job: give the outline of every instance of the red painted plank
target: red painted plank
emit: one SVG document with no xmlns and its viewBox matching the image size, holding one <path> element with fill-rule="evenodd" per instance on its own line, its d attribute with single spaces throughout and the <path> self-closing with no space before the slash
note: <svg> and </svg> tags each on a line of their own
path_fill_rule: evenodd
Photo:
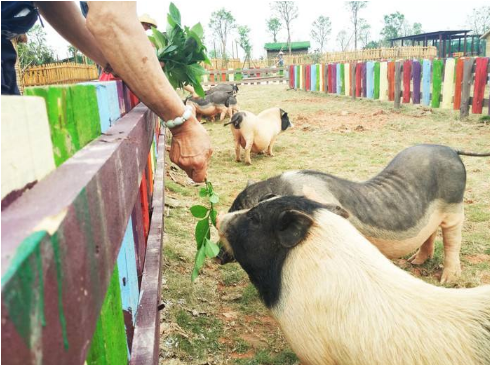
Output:
<svg viewBox="0 0 490 365">
<path fill-rule="evenodd" d="M 388 78 L 388 95 L 389 101 L 394 101 L 394 97 L 395 79 L 395 62 L 388 62 L 387 66 Z"/>
<path fill-rule="evenodd" d="M 412 61 L 408 60 L 406 60 L 403 65 L 403 103 L 410 103 L 410 87 L 411 77 L 412 65 Z"/>
<path fill-rule="evenodd" d="M 148 156 L 147 165 L 148 163 L 148 171 L 149 187 L 150 187 L 149 191 L 151 196 L 153 195 L 153 171 L 152 167 L 153 163 L 151 155 L 151 152 Z"/>
<path fill-rule="evenodd" d="M 489 59 L 485 57 L 481 57 L 476 59 L 476 66 L 475 73 L 474 88 L 472 110 L 472 114 L 482 114 L 484 94 L 485 90 L 486 83 L 488 76 L 487 68 Z"/>
<path fill-rule="evenodd" d="M 462 83 L 463 78 L 463 74 L 464 58 L 460 58 L 457 62 L 456 69 L 456 79 L 455 83 L 454 100 L 454 104 L 453 109 L 455 110 L 459 110 L 461 105 Z"/>
<path fill-rule="evenodd" d="M 356 95 L 357 97 L 361 97 L 361 93 L 362 91 L 361 87 L 362 77 L 362 63 L 357 63 L 356 68 Z"/>
<path fill-rule="evenodd" d="M 140 188 L 140 193 L 143 223 L 145 242 L 148 236 L 149 228 L 149 210 L 148 201 L 146 172 L 144 170 L 142 177 Z"/>
</svg>

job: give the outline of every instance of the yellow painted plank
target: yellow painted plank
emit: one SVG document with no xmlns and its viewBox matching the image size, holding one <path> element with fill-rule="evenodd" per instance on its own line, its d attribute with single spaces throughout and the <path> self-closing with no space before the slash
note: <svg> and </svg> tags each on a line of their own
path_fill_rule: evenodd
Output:
<svg viewBox="0 0 490 365">
<path fill-rule="evenodd" d="M 388 83 L 387 66 L 387 62 L 380 62 L 380 100 L 385 101 L 389 100 L 388 99 Z"/>
<path fill-rule="evenodd" d="M 444 74 L 443 91 L 443 98 L 441 106 L 443 108 L 448 108 L 446 109 L 452 108 L 453 101 L 452 100 L 454 94 L 455 84 L 454 80 L 455 70 L 455 58 L 448 58 L 446 61 Z"/>
</svg>

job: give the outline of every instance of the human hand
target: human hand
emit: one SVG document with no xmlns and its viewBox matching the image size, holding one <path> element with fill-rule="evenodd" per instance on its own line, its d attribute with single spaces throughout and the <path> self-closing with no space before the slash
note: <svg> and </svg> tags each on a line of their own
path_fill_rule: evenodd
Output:
<svg viewBox="0 0 490 365">
<path fill-rule="evenodd" d="M 207 169 L 210 158 L 212 154 L 212 150 L 209 135 L 203 126 L 193 116 L 183 124 L 170 130 L 173 136 L 170 151 L 170 159 L 186 172 L 191 179 L 196 182 L 203 182 L 207 176 Z"/>
</svg>

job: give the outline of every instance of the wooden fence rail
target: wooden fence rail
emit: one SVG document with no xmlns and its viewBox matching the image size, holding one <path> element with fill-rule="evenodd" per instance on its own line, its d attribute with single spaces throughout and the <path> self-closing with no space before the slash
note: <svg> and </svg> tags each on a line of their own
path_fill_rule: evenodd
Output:
<svg viewBox="0 0 490 365">
<path fill-rule="evenodd" d="M 486 87 L 489 81 L 490 69 L 489 58 L 483 57 L 474 58 L 419 60 L 376 61 L 303 65 L 290 65 L 289 70 L 289 86 L 293 89 L 301 89 L 307 91 L 316 91 L 350 96 L 354 99 L 358 97 L 363 97 L 385 101 L 393 101 L 395 107 L 399 108 L 402 103 L 420 104 L 432 107 L 459 110 L 461 119 L 468 116 L 470 108 L 473 114 L 482 114 L 484 107 L 488 107 L 490 116 L 489 98 L 485 98 L 487 92 Z"/>
<path fill-rule="evenodd" d="M 71 63 L 56 63 L 50 64 L 30 67 L 23 72 L 23 87 L 36 86 L 40 86 L 58 84 L 70 84 L 85 81 L 96 80 L 98 77 L 98 71 L 96 65 L 91 65 Z"/>
<path fill-rule="evenodd" d="M 208 74 L 204 75 L 202 83 L 205 86 L 212 86 L 220 83 L 237 84 L 259 84 L 280 83 L 287 82 L 289 77 L 288 68 L 284 67 L 267 67 L 265 68 L 231 70 L 209 70 Z"/>
<path fill-rule="evenodd" d="M 142 104 L 135 107 L 128 88 L 119 81 L 78 85 L 27 88 L 25 97 L 2 97 L 2 134 L 2 171 L 4 164 L 4 155 L 10 155 L 9 164 L 14 164 L 7 182 L 2 178 L 2 362 L 8 364 L 138 364 L 158 364 L 159 312 L 163 215 L 164 139 L 160 134 L 160 120 Z"/>
</svg>

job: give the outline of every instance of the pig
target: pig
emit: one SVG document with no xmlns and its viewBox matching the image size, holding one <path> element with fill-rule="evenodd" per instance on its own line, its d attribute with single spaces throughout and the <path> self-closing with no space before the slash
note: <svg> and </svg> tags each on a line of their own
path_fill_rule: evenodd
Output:
<svg viewBox="0 0 490 365">
<path fill-rule="evenodd" d="M 490 286 L 462 289 L 436 287 L 412 276 L 392 263 L 374 246 L 370 244 L 346 218 L 350 213 L 336 204 L 324 204 L 299 196 L 270 197 L 254 206 L 218 216 L 217 225 L 221 241 L 247 273 L 265 305 L 279 324 L 290 346 L 304 365 L 421 365 L 490 365 Z"/>
<path fill-rule="evenodd" d="M 206 91 L 205 94 L 208 95 L 218 91 L 222 92 L 226 92 L 231 95 L 234 96 L 238 93 L 238 86 L 235 84 L 219 84 L 214 87 Z"/>
<path fill-rule="evenodd" d="M 288 113 L 277 107 L 263 110 L 260 114 L 256 115 L 248 111 L 239 112 L 233 115 L 230 121 L 224 124 L 224 126 L 231 124 L 231 130 L 234 137 L 236 159 L 237 163 L 241 161 L 241 147 L 245 149 L 245 163 L 251 165 L 251 151 L 258 153 L 266 151 L 268 155 L 273 156 L 273 146 L 278 134 L 293 126 L 288 117 Z"/>
<path fill-rule="evenodd" d="M 212 121 L 216 115 L 220 115 L 220 121 L 223 121 L 227 113 L 231 118 L 234 110 L 238 110 L 238 106 L 236 98 L 223 91 L 217 91 L 207 96 L 204 99 L 200 98 L 187 98 L 185 104 L 188 105 L 192 105 L 196 110 L 196 118 L 200 121 L 202 116 L 209 117 Z"/>
<path fill-rule="evenodd" d="M 462 228 L 464 217 L 463 197 L 466 183 L 466 173 L 464 165 L 459 155 L 486 156 L 490 154 L 477 154 L 470 152 L 458 151 L 446 146 L 424 144 L 411 147 L 402 151 L 377 175 L 365 182 L 353 182 L 314 170 L 290 171 L 261 182 L 250 184 L 237 197 L 230 208 L 230 212 L 252 207 L 261 200 L 272 195 L 305 195 L 324 203 L 338 204 L 349 213 L 351 223 L 388 258 L 399 258 L 419 249 L 409 260 L 413 265 L 420 265 L 433 256 L 437 228 L 442 227 L 444 250 L 444 267 L 440 283 L 452 282 L 461 272 L 459 253 L 461 248 Z M 222 251 L 220 257 L 222 263 L 230 262 L 232 258 Z"/>
</svg>

